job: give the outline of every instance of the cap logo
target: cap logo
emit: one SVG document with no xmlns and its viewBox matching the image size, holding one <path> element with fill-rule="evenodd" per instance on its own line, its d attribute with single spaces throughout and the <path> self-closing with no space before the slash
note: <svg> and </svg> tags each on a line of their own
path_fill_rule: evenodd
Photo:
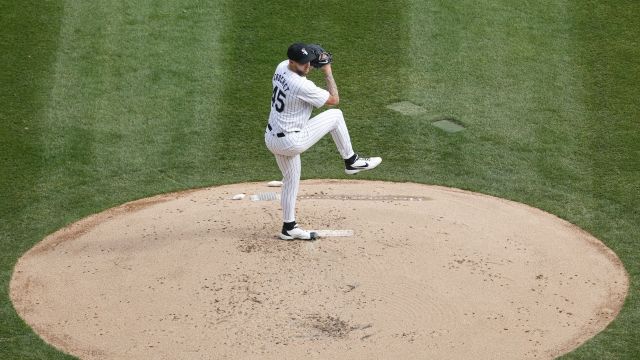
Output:
<svg viewBox="0 0 640 360">
<path fill-rule="evenodd" d="M 301 51 L 304 55 L 308 55 L 308 51 L 307 53 L 306 49 L 302 48 Z"/>
</svg>

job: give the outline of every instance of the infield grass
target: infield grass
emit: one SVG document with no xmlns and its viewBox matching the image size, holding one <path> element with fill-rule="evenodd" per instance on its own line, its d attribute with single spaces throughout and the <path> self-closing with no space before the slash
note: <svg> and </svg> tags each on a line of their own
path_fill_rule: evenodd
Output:
<svg viewBox="0 0 640 360">
<path fill-rule="evenodd" d="M 640 226 L 640 26 L 638 1 L 559 1 L 555 2 L 461 1 L 253 1 L 98 2 L 68 1 L 1 2 L 0 91 L 0 359 L 69 359 L 43 343 L 16 315 L 7 296 L 12 268 L 19 256 L 49 233 L 80 218 L 130 200 L 181 189 L 281 177 L 272 156 L 264 147 L 262 136 L 269 110 L 271 74 L 292 41 L 318 42 L 335 54 L 334 74 L 340 90 L 341 102 L 356 151 L 385 158 L 380 168 L 357 178 L 438 184 L 472 190 L 519 201 L 549 211 L 589 231 L 615 251 L 623 261 L 631 279 L 629 297 L 619 317 L 606 330 L 564 358 L 587 359 L 639 359 L 640 296 L 640 252 L 637 243 Z M 340 160 L 329 137 L 303 155 L 303 178 L 344 178 Z M 442 115 L 456 117 L 467 129 L 451 135 L 429 124 Z M 404 116 L 385 107 L 406 99 L 427 109 L 423 115 Z M 310 77 L 321 85 L 323 80 L 315 74 Z"/>
</svg>

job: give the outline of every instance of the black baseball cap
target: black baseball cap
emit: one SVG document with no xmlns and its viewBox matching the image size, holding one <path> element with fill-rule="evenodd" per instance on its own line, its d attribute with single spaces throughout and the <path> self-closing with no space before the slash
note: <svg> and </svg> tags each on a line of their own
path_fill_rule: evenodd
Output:
<svg viewBox="0 0 640 360">
<path fill-rule="evenodd" d="M 305 64 L 315 59 L 316 57 L 315 53 L 311 49 L 307 49 L 305 44 L 301 43 L 294 43 L 288 48 L 287 55 L 289 59 L 297 62 L 301 64 Z"/>
</svg>

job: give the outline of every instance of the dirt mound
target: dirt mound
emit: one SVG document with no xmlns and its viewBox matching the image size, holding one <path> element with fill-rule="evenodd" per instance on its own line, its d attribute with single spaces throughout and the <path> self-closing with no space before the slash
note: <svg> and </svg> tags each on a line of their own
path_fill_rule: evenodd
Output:
<svg viewBox="0 0 640 360">
<path fill-rule="evenodd" d="M 299 224 L 310 230 L 353 230 L 353 237 L 325 237 L 313 242 L 277 240 L 276 235 L 280 228 L 280 207 L 273 189 L 257 183 L 229 185 L 144 199 L 89 217 L 44 239 L 18 261 L 11 284 L 11 297 L 20 315 L 50 344 L 84 359 L 339 358 L 461 359 L 552 358 L 574 348 L 603 329 L 617 315 L 627 291 L 628 279 L 619 259 L 597 239 L 557 217 L 528 206 L 488 196 L 453 189 L 416 184 L 363 181 L 312 180 L 302 182 L 298 204 Z M 240 192 L 256 196 L 237 201 L 229 199 Z"/>
</svg>

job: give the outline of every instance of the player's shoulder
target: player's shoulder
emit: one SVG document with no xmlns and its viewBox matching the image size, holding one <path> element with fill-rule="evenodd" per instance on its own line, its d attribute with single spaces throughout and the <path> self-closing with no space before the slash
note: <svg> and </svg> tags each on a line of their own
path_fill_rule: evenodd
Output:
<svg viewBox="0 0 640 360">
<path fill-rule="evenodd" d="M 298 79 L 299 77 L 296 73 L 290 70 L 288 66 L 289 62 L 289 60 L 285 60 L 278 64 L 276 68 L 275 73 L 284 78 L 288 79 L 290 81 L 294 81 Z"/>
<path fill-rule="evenodd" d="M 287 69 L 289 61 L 290 60 L 284 60 L 278 64 L 276 68 L 276 71 L 279 71 Z"/>
</svg>

